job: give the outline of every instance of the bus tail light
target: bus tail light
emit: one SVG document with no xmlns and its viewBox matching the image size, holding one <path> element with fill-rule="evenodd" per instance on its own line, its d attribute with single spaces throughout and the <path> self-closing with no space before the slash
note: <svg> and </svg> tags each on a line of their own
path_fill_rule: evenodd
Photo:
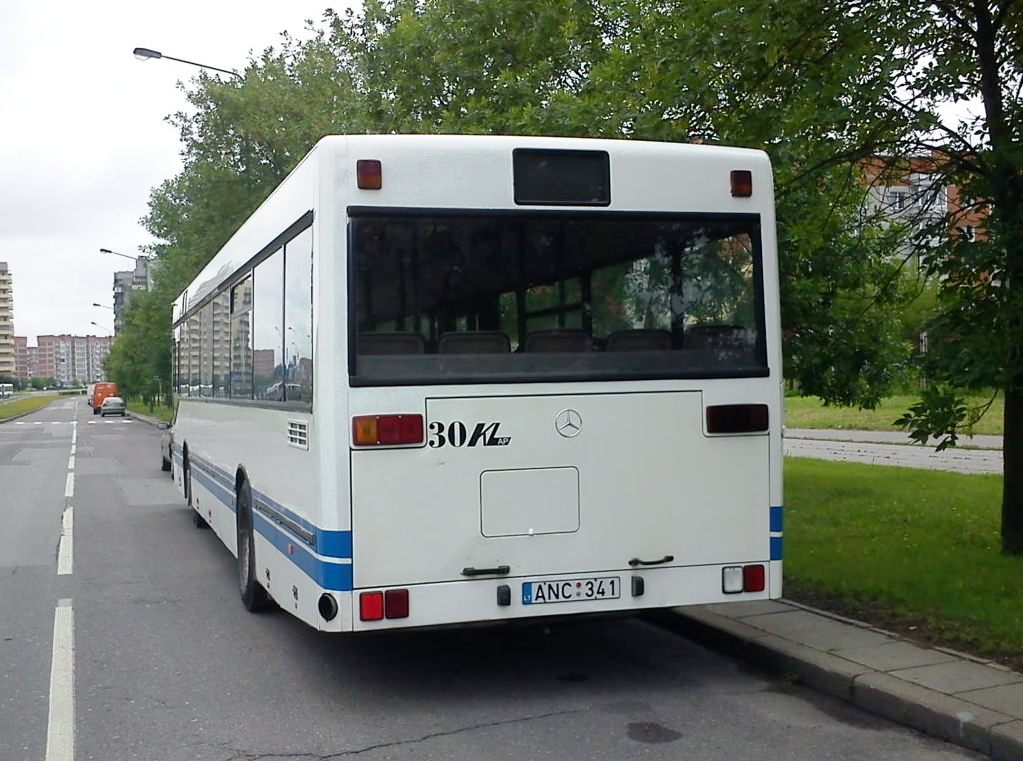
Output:
<svg viewBox="0 0 1023 761">
<path fill-rule="evenodd" d="M 356 173 L 357 175 L 357 185 L 359 189 L 382 189 L 382 165 L 381 160 L 361 159 L 357 161 Z"/>
<path fill-rule="evenodd" d="M 766 587 L 766 574 L 764 564 L 753 564 L 744 566 L 727 566 L 722 569 L 722 591 L 726 594 L 735 594 L 743 592 L 763 592 Z"/>
<path fill-rule="evenodd" d="M 372 592 L 362 592 L 360 595 L 360 620 L 365 621 L 375 621 L 382 620 L 384 616 L 384 593 L 379 591 Z"/>
<path fill-rule="evenodd" d="M 423 416 L 418 414 L 392 414 L 388 415 L 369 415 L 353 417 L 352 428 L 353 443 L 357 446 L 386 446 L 420 444 L 424 442 L 424 423 Z"/>
<path fill-rule="evenodd" d="M 749 170 L 733 170 L 730 172 L 731 194 L 734 197 L 752 197 L 752 172 Z"/>
<path fill-rule="evenodd" d="M 392 589 L 386 591 L 384 597 L 384 609 L 386 618 L 390 619 L 409 618 L 409 593 L 407 589 Z"/>
<path fill-rule="evenodd" d="M 706 410 L 707 433 L 721 434 L 763 432 L 768 430 L 769 418 L 767 405 L 761 404 L 737 404 L 733 405 L 722 405 L 708 406 Z"/>
<path fill-rule="evenodd" d="M 378 621 L 384 619 L 400 619 L 409 617 L 409 589 L 392 589 L 384 592 L 376 591 L 362 592 L 359 597 L 360 607 L 360 621 Z"/>
<path fill-rule="evenodd" d="M 759 592 L 764 591 L 766 585 L 765 566 L 758 564 L 754 565 L 748 565 L 743 567 L 743 591 L 748 592 Z"/>
</svg>

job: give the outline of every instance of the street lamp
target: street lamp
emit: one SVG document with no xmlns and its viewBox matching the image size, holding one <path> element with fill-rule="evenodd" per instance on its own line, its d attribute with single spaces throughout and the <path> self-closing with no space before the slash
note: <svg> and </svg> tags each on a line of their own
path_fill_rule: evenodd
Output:
<svg viewBox="0 0 1023 761">
<path fill-rule="evenodd" d="M 138 261 L 139 257 L 144 259 L 147 257 L 140 257 L 132 256 L 114 251 L 107 248 L 100 248 L 99 252 L 103 254 L 108 254 L 115 255 L 130 259 L 134 261 Z"/>
<path fill-rule="evenodd" d="M 105 305 L 94 302 L 92 304 L 93 307 L 97 307 L 107 309 L 111 311 L 115 311 L 113 308 Z"/>
<path fill-rule="evenodd" d="M 99 328 L 102 330 L 106 331 L 108 338 L 111 334 L 111 331 L 107 328 L 94 321 L 90 321 L 90 324 Z"/>
<path fill-rule="evenodd" d="M 144 61 L 151 59 L 167 59 L 206 69 L 212 70 L 233 76 L 240 79 L 244 79 L 242 75 L 236 72 L 205 64 L 199 63 L 162 54 L 161 52 L 146 48 L 141 47 L 137 47 L 133 50 L 133 54 L 137 59 Z"/>
</svg>

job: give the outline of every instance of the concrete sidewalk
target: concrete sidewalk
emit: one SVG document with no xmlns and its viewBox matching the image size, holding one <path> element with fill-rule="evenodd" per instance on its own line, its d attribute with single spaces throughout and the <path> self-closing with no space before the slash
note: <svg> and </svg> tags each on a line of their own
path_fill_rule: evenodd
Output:
<svg viewBox="0 0 1023 761">
<path fill-rule="evenodd" d="M 998 664 L 947 649 L 923 647 L 891 633 L 788 601 L 764 601 L 676 608 L 673 619 L 661 622 L 709 645 L 754 662 L 782 676 L 792 678 L 886 718 L 940 738 L 1006 761 L 1023 761 L 1023 676 Z"/>
<path fill-rule="evenodd" d="M 805 429 L 785 429 L 783 439 L 784 453 L 788 456 L 892 466 L 942 470 L 970 474 L 997 474 L 1003 472 L 1002 436 L 960 437 L 960 446 L 936 452 L 933 445 L 914 444 L 904 433 L 865 431 Z"/>
</svg>

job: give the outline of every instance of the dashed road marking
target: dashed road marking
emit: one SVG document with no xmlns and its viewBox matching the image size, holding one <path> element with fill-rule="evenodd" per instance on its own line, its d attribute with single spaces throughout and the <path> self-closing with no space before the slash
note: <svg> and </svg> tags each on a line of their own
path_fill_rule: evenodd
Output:
<svg viewBox="0 0 1023 761">
<path fill-rule="evenodd" d="M 70 498 L 74 496 L 75 473 L 69 472 L 67 476 L 65 492 L 65 497 Z"/>
<path fill-rule="evenodd" d="M 73 507 L 69 506 L 64 512 L 62 520 L 62 530 L 59 545 L 57 571 L 57 575 L 70 575 L 73 571 Z"/>
<path fill-rule="evenodd" d="M 52 660 L 51 665 L 49 712 L 45 761 L 74 761 L 74 625 L 71 599 L 61 599 L 55 611 Z"/>
</svg>

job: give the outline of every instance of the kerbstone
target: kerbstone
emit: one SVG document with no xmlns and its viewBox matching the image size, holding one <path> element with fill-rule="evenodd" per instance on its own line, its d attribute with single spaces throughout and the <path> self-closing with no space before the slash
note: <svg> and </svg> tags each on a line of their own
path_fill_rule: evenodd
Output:
<svg viewBox="0 0 1023 761">
<path fill-rule="evenodd" d="M 1011 721 L 1011 717 L 967 702 L 959 698 L 900 679 L 889 674 L 874 672 L 856 678 L 852 690 L 853 702 L 861 707 L 897 722 L 910 726 L 927 733 L 985 753 L 990 753 L 992 744 L 992 728 Z"/>
<path fill-rule="evenodd" d="M 1023 761 L 1023 721 L 1015 721 L 1010 723 L 994 727 L 991 733 L 993 757 L 1002 761 Z"/>
</svg>

